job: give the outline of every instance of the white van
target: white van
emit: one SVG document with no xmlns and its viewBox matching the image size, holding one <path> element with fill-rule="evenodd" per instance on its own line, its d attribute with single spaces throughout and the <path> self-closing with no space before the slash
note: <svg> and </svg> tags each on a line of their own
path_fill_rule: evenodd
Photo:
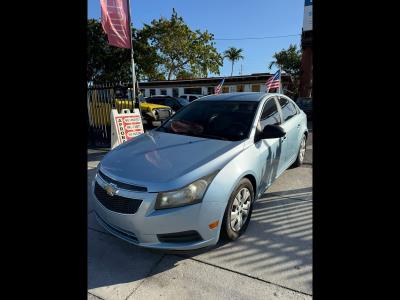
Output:
<svg viewBox="0 0 400 300">
<path fill-rule="evenodd" d="M 188 100 L 189 102 L 193 102 L 192 101 L 204 96 L 196 94 L 195 94 L 184 94 L 178 97 Z"/>
</svg>

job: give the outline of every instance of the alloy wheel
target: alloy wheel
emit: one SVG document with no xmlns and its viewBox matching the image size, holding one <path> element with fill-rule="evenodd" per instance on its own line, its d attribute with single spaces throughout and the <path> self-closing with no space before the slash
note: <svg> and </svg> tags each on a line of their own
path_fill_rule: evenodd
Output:
<svg viewBox="0 0 400 300">
<path fill-rule="evenodd" d="M 248 217 L 251 203 L 251 196 L 250 191 L 246 188 L 242 188 L 238 193 L 235 198 L 232 205 L 230 216 L 230 224 L 233 231 L 238 232 L 242 228 L 246 221 Z"/>
<path fill-rule="evenodd" d="M 306 142 L 305 137 L 303 137 L 301 143 L 299 153 L 299 158 L 300 162 L 303 162 L 305 156 L 306 148 Z"/>
</svg>

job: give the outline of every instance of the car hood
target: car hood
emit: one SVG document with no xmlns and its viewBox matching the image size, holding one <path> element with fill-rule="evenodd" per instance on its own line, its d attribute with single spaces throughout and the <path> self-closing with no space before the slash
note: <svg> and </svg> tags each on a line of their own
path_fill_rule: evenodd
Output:
<svg viewBox="0 0 400 300">
<path fill-rule="evenodd" d="M 187 136 L 175 134 L 166 133 L 153 130 L 143 134 L 134 139 L 124 143 L 108 153 L 101 162 L 100 169 L 107 175 L 117 180 L 124 182 L 147 187 L 149 192 L 154 192 L 178 189 L 188 184 L 221 168 L 234 157 L 243 151 L 243 141 L 236 142 Z"/>
<path fill-rule="evenodd" d="M 162 105 L 151 103 L 145 102 L 141 102 L 140 105 L 141 109 L 146 109 L 144 108 L 153 109 L 161 108 L 164 109 L 170 109 L 170 107 Z"/>
</svg>

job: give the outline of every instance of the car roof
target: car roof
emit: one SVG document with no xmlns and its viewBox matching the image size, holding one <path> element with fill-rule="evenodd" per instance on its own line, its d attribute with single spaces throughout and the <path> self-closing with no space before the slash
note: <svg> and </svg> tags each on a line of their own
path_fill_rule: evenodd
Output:
<svg viewBox="0 0 400 300">
<path fill-rule="evenodd" d="M 146 98 L 174 98 L 168 95 L 153 95 Z"/>
<path fill-rule="evenodd" d="M 250 92 L 237 92 L 233 93 L 227 93 L 216 95 L 211 95 L 205 96 L 195 101 L 254 101 L 258 102 L 259 101 L 267 95 L 271 95 L 282 96 L 282 94 L 274 93 L 251 92 Z"/>
</svg>

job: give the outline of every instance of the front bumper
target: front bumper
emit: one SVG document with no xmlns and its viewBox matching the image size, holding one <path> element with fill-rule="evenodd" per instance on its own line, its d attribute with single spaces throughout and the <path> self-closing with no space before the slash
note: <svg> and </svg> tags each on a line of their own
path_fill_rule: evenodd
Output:
<svg viewBox="0 0 400 300">
<path fill-rule="evenodd" d="M 219 213 L 213 207 L 212 203 L 206 204 L 202 203 L 176 208 L 157 210 L 154 209 L 157 193 L 140 192 L 136 192 L 120 189 L 118 195 L 124 197 L 143 200 L 135 214 L 125 214 L 112 211 L 106 208 L 96 197 L 94 190 L 95 181 L 102 187 L 108 184 L 102 178 L 96 175 L 91 188 L 94 201 L 94 208 L 98 222 L 110 233 L 128 242 L 142 247 L 169 250 L 191 250 L 214 245 L 218 242 L 219 236 L 219 227 L 213 230 L 208 228 L 208 224 L 218 219 Z M 201 237 L 201 240 L 186 242 L 161 242 L 156 235 L 178 233 L 187 231 L 197 231 Z"/>
</svg>

